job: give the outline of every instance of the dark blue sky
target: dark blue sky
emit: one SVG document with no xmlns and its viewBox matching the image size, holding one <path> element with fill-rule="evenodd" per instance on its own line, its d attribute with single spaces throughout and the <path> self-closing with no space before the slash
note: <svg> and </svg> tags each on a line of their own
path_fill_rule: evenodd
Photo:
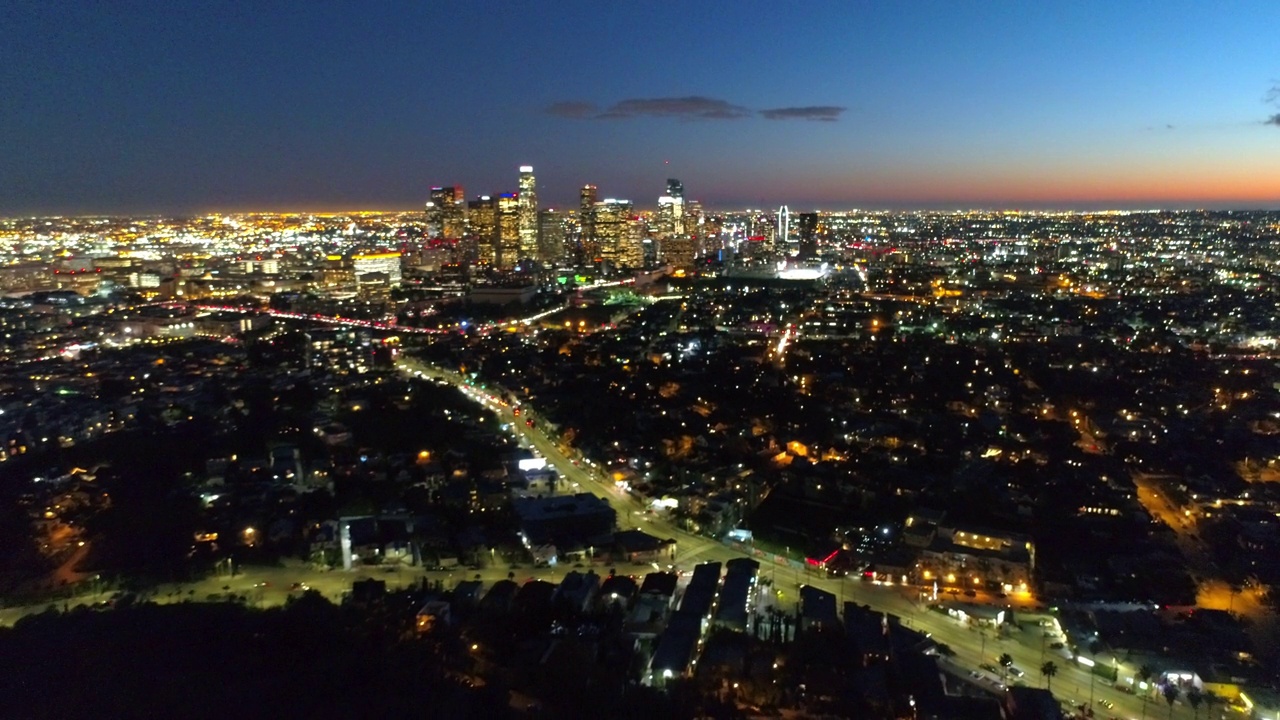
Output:
<svg viewBox="0 0 1280 720">
<path fill-rule="evenodd" d="M 688 195 L 712 207 L 789 204 L 799 207 L 989 207 L 1280 206 L 1280 101 L 1267 95 L 1280 79 L 1280 2 L 856 2 L 292 2 L 49 2 L 10 0 L 0 4 L 0 214 L 419 207 L 430 185 L 462 183 L 470 195 L 515 189 L 517 165 L 534 164 L 544 202 L 568 204 L 582 183 L 596 183 L 602 194 L 654 205 L 668 175 L 683 179 Z"/>
</svg>

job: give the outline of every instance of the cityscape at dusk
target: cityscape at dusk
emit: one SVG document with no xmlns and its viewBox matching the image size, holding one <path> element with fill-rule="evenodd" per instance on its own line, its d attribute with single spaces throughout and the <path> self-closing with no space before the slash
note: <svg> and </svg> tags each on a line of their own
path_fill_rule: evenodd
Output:
<svg viewBox="0 0 1280 720">
<path fill-rule="evenodd" d="M 23 718 L 846 718 L 882 720 L 1280 720 L 1280 71 L 1275 3 L 732 3 L 51 4 L 19 1 L 0 12 L 0 717 Z"/>
</svg>

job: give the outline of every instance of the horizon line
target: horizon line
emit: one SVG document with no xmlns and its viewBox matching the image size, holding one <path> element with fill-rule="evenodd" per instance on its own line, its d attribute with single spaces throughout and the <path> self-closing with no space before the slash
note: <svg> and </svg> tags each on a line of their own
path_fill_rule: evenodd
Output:
<svg viewBox="0 0 1280 720">
<path fill-rule="evenodd" d="M 705 213 L 716 214 L 757 211 L 773 212 L 785 206 L 794 214 L 801 212 L 834 213 L 862 212 L 875 213 L 923 213 L 928 212 L 954 214 L 981 212 L 1002 213 L 1055 213 L 1084 215 L 1106 213 L 1209 212 L 1280 212 L 1280 207 L 1238 206 L 1168 206 L 1150 205 L 1078 207 L 1046 206 L 959 206 L 925 205 L 896 207 L 888 206 L 870 206 L 829 209 L 818 208 L 801 210 L 789 203 L 784 202 L 777 205 L 703 208 Z M 174 211 L 149 211 L 130 213 L 103 212 L 0 215 L 0 222 L 29 220 L 151 218 L 188 219 L 214 215 L 221 216 L 246 215 L 313 215 L 320 216 L 378 214 L 424 213 L 424 208 L 279 209 Z M 640 212 L 657 212 L 659 208 L 634 208 Z M 577 212 L 578 208 L 570 205 L 563 208 L 567 212 Z M 538 210 L 557 210 L 553 205 Z"/>
</svg>

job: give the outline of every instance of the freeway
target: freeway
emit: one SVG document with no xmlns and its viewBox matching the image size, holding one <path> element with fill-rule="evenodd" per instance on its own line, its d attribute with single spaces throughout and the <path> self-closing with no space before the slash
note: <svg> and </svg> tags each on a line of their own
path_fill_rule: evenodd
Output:
<svg viewBox="0 0 1280 720">
<path fill-rule="evenodd" d="M 1105 679 L 1091 674 L 1083 665 L 1048 647 L 1050 642 L 1037 622 L 1013 626 L 1021 629 L 996 633 L 992 630 L 981 631 L 927 606 L 920 588 L 868 583 L 859 578 L 829 577 L 823 572 L 772 564 L 769 557 L 754 557 L 761 562 L 761 575 L 771 577 L 783 609 L 794 609 L 801 585 L 809 584 L 839 597 L 900 617 L 906 626 L 927 633 L 954 651 L 953 665 L 973 671 L 983 664 L 997 665 L 1001 654 L 1009 654 L 1015 667 L 1026 673 L 1023 683 L 1044 686 L 1040 670 L 1045 661 L 1053 661 L 1058 670 L 1051 682 L 1056 696 L 1079 705 L 1102 700 L 1115 704 L 1112 710 L 1095 703 L 1096 716 L 1137 717 L 1167 709 L 1162 698 L 1152 697 L 1145 705 L 1159 700 L 1161 707 L 1145 707 L 1140 698 L 1113 687 Z M 409 358 L 397 359 L 398 367 L 411 374 L 452 384 L 509 423 L 515 434 L 540 454 L 575 489 L 586 490 L 609 501 L 623 525 L 638 527 L 660 537 L 673 539 L 677 542 L 676 567 L 689 570 L 696 563 L 754 556 L 717 540 L 689 533 L 660 516 L 646 514 L 641 503 L 609 480 L 602 468 L 588 458 L 572 457 L 536 422 L 530 427 L 520 420 L 536 417 L 532 408 L 523 405 L 521 418 L 498 396 L 473 385 L 459 374 Z M 1132 677 L 1136 668 L 1119 666 L 1120 677 Z M 1098 662 L 1115 662 L 1104 656 Z M 1178 706 L 1188 715 L 1185 705 Z"/>
</svg>

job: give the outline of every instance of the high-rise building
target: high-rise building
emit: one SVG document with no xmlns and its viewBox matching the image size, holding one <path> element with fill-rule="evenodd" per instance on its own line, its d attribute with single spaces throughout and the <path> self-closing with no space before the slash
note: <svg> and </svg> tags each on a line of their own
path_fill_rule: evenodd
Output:
<svg viewBox="0 0 1280 720">
<path fill-rule="evenodd" d="M 426 204 L 428 237 L 456 239 L 463 237 L 466 232 L 466 202 L 462 186 L 431 187 L 430 199 Z"/>
<path fill-rule="evenodd" d="M 497 199 L 497 247 L 494 266 L 504 269 L 514 267 L 521 256 L 520 211 L 518 194 L 514 193 L 502 193 Z"/>
<path fill-rule="evenodd" d="M 798 260 L 812 260 L 817 254 L 817 238 L 819 227 L 819 217 L 817 212 L 799 214 L 797 218 L 797 230 L 799 245 Z"/>
<path fill-rule="evenodd" d="M 486 194 L 468 203 L 467 220 L 467 239 L 476 246 L 476 258 L 490 264 L 496 264 L 498 250 L 497 225 L 497 201 Z"/>
<path fill-rule="evenodd" d="M 666 194 L 659 198 L 658 231 L 660 235 L 667 235 L 684 232 L 684 192 L 682 183 L 677 179 L 667 179 Z"/>
<path fill-rule="evenodd" d="M 632 205 L 629 200 L 608 199 L 595 203 L 593 209 L 596 239 L 599 247 L 599 258 L 617 267 L 639 268 L 643 264 L 642 233 L 643 229 L 637 218 L 632 216 Z"/>
<path fill-rule="evenodd" d="M 537 257 L 545 265 L 552 265 L 561 261 L 566 256 L 566 218 L 565 213 L 552 209 L 547 209 L 538 212 L 538 248 Z"/>
<path fill-rule="evenodd" d="M 700 202 L 695 201 L 688 201 L 684 209 L 684 232 L 692 236 L 699 237 L 703 235 L 703 227 L 704 219 Z"/>
<path fill-rule="evenodd" d="M 532 166 L 527 165 L 519 167 L 518 202 L 519 257 L 526 258 L 538 258 L 538 208 L 535 179 Z"/>
<path fill-rule="evenodd" d="M 401 280 L 401 254 L 397 252 L 372 252 L 370 253 L 357 253 L 352 256 L 352 264 L 357 282 L 361 282 L 362 277 L 380 273 L 387 275 L 387 284 L 394 286 L 399 284 Z"/>
<path fill-rule="evenodd" d="M 598 201 L 598 191 L 596 186 L 588 184 L 583 187 L 580 192 L 579 219 L 579 236 L 578 240 L 579 252 L 583 261 L 592 261 L 598 254 L 599 247 L 597 238 L 596 227 L 595 207 Z"/>
</svg>

